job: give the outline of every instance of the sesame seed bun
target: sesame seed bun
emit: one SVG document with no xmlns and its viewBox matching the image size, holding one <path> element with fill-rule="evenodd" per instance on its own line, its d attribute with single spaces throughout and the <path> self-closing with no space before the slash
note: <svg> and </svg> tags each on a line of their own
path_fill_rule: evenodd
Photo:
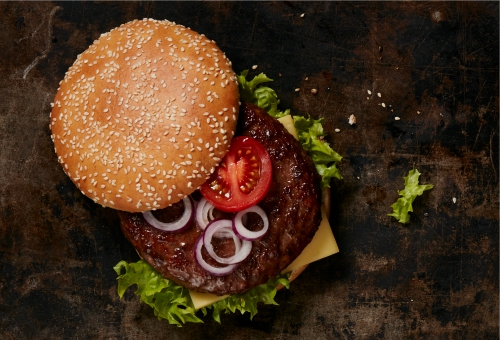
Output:
<svg viewBox="0 0 500 340">
<path fill-rule="evenodd" d="M 239 108 L 238 84 L 230 62 L 213 41 L 183 26 L 167 21 L 144 19 L 127 23 L 104 34 L 79 56 L 69 69 L 60 85 L 52 107 L 50 127 L 57 157 L 65 172 L 85 195 L 101 205 L 124 211 L 135 212 L 164 208 L 180 200 L 203 184 L 227 151 L 235 131 Z"/>
</svg>

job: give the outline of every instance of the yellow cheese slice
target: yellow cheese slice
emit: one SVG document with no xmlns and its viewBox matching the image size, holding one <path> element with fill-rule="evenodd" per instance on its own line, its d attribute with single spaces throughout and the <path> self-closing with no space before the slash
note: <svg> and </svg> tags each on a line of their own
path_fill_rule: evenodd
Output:
<svg viewBox="0 0 500 340">
<path fill-rule="evenodd" d="M 287 273 L 308 264 L 339 252 L 339 249 L 324 210 L 322 208 L 322 220 L 320 225 L 312 240 L 297 258 L 286 268 L 281 273 Z"/>
<path fill-rule="evenodd" d="M 189 293 L 190 295 L 195 309 L 199 309 L 224 299 L 230 295 L 219 296 L 212 294 L 208 293 L 204 293 L 192 291 L 190 289 Z"/>
<path fill-rule="evenodd" d="M 294 138 L 298 140 L 298 134 L 296 128 L 295 128 L 293 119 L 291 115 L 286 115 L 286 116 L 279 118 L 278 119 L 288 132 L 294 136 Z"/>
<path fill-rule="evenodd" d="M 292 271 L 295 269 L 339 252 L 339 250 L 327 217 L 323 209 L 322 210 L 322 221 L 317 231 L 312 240 L 299 256 L 285 269 L 281 273 L 287 273 Z M 189 291 L 195 309 L 199 309 L 224 299 L 229 295 L 219 296 L 212 294 Z M 293 123 L 293 118 L 289 115 L 278 119 L 291 134 L 298 140 L 298 135 Z"/>
</svg>

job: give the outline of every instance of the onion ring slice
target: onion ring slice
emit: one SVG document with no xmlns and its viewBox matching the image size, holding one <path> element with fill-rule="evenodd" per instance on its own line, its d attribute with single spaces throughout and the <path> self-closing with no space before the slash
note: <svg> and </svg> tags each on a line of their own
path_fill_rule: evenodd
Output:
<svg viewBox="0 0 500 340">
<path fill-rule="evenodd" d="M 196 222 L 200 229 L 204 231 L 209 223 L 215 219 L 213 213 L 215 206 L 208 201 L 203 197 L 202 197 L 198 203 L 195 213 Z M 225 238 L 224 233 L 221 229 L 221 231 L 214 234 L 215 238 Z"/>
<path fill-rule="evenodd" d="M 196 221 L 201 230 L 205 230 L 206 227 L 210 221 L 209 217 L 213 217 L 214 216 L 209 213 L 211 208 L 212 207 L 213 207 L 203 196 L 198 203 L 196 209 L 195 217 L 196 215 Z"/>
<path fill-rule="evenodd" d="M 255 205 L 248 208 L 238 212 L 234 217 L 232 223 L 232 227 L 236 234 L 243 240 L 252 241 L 257 239 L 263 236 L 267 231 L 269 227 L 269 221 L 267 215 L 261 207 Z M 251 231 L 246 228 L 243 220 L 246 214 L 251 212 L 256 213 L 260 216 L 263 221 L 264 226 L 261 230 L 257 231 Z"/>
<path fill-rule="evenodd" d="M 221 264 L 236 264 L 241 262 L 248 257 L 252 248 L 252 242 L 245 240 L 240 240 L 232 228 L 232 221 L 230 220 L 221 219 L 212 221 L 207 227 L 203 235 L 203 240 L 205 248 L 211 257 Z M 222 231 L 224 236 L 231 236 L 235 244 L 235 252 L 233 256 L 225 258 L 221 257 L 216 254 L 211 242 L 213 237 L 220 237 Z M 220 235 L 216 235 L 217 232 Z"/>
<path fill-rule="evenodd" d="M 190 225 L 189 223 L 192 219 L 194 214 L 193 203 L 190 197 L 186 197 L 183 199 L 184 207 L 184 211 L 181 217 L 174 221 L 169 223 L 159 221 L 152 213 L 152 211 L 146 211 L 142 213 L 145 220 L 152 226 L 163 231 L 168 232 L 178 232 L 183 230 Z"/>
<path fill-rule="evenodd" d="M 194 252 L 195 259 L 199 266 L 206 271 L 212 275 L 217 276 L 224 276 L 229 274 L 237 268 L 238 264 L 233 264 L 223 267 L 216 267 L 212 266 L 206 262 L 203 258 L 201 250 L 203 246 L 203 233 L 196 242 Z"/>
</svg>

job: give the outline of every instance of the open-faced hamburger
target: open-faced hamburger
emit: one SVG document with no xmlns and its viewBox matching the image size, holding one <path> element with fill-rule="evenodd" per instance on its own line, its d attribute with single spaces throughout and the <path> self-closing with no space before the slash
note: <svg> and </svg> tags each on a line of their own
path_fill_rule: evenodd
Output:
<svg viewBox="0 0 500 340">
<path fill-rule="evenodd" d="M 334 162 L 340 158 L 320 139 L 319 121 L 304 119 L 298 120 L 300 142 L 293 137 L 274 116 L 288 115 L 277 110 L 277 101 L 274 91 L 257 85 L 270 80 L 263 75 L 248 83 L 244 74 L 238 78 L 224 54 L 213 41 L 189 29 L 171 22 L 147 19 L 129 22 L 103 35 L 79 56 L 61 83 L 53 104 L 50 123 L 55 150 L 64 170 L 81 192 L 103 206 L 119 210 L 122 230 L 142 258 L 138 265 L 119 263 L 117 273 L 126 268 L 118 293 L 133 283 L 146 292 L 144 301 L 155 306 L 155 314 L 174 323 L 197 320 L 191 311 L 184 287 L 192 291 L 222 296 L 241 296 L 271 284 L 264 294 L 271 303 L 278 283 L 287 284 L 288 273 L 282 274 L 302 252 L 314 237 L 322 219 L 321 206 L 321 185 L 337 174 Z M 155 278 L 157 292 L 141 285 L 143 273 Z M 154 294 L 176 289 L 173 302 Z M 182 306 L 172 313 L 172 304 Z M 312 151 L 312 159 L 303 147 Z"/>
</svg>

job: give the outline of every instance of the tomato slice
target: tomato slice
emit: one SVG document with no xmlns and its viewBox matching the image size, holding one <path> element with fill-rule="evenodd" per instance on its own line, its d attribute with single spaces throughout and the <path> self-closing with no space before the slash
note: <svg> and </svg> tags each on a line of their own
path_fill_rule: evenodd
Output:
<svg viewBox="0 0 500 340">
<path fill-rule="evenodd" d="M 263 198 L 269 189 L 272 177 L 272 167 L 271 160 L 267 151 L 258 141 L 251 137 L 241 136 L 232 139 L 229 150 L 211 176 L 200 188 L 201 194 L 218 209 L 223 211 L 230 212 L 239 211 L 256 204 Z"/>
</svg>

